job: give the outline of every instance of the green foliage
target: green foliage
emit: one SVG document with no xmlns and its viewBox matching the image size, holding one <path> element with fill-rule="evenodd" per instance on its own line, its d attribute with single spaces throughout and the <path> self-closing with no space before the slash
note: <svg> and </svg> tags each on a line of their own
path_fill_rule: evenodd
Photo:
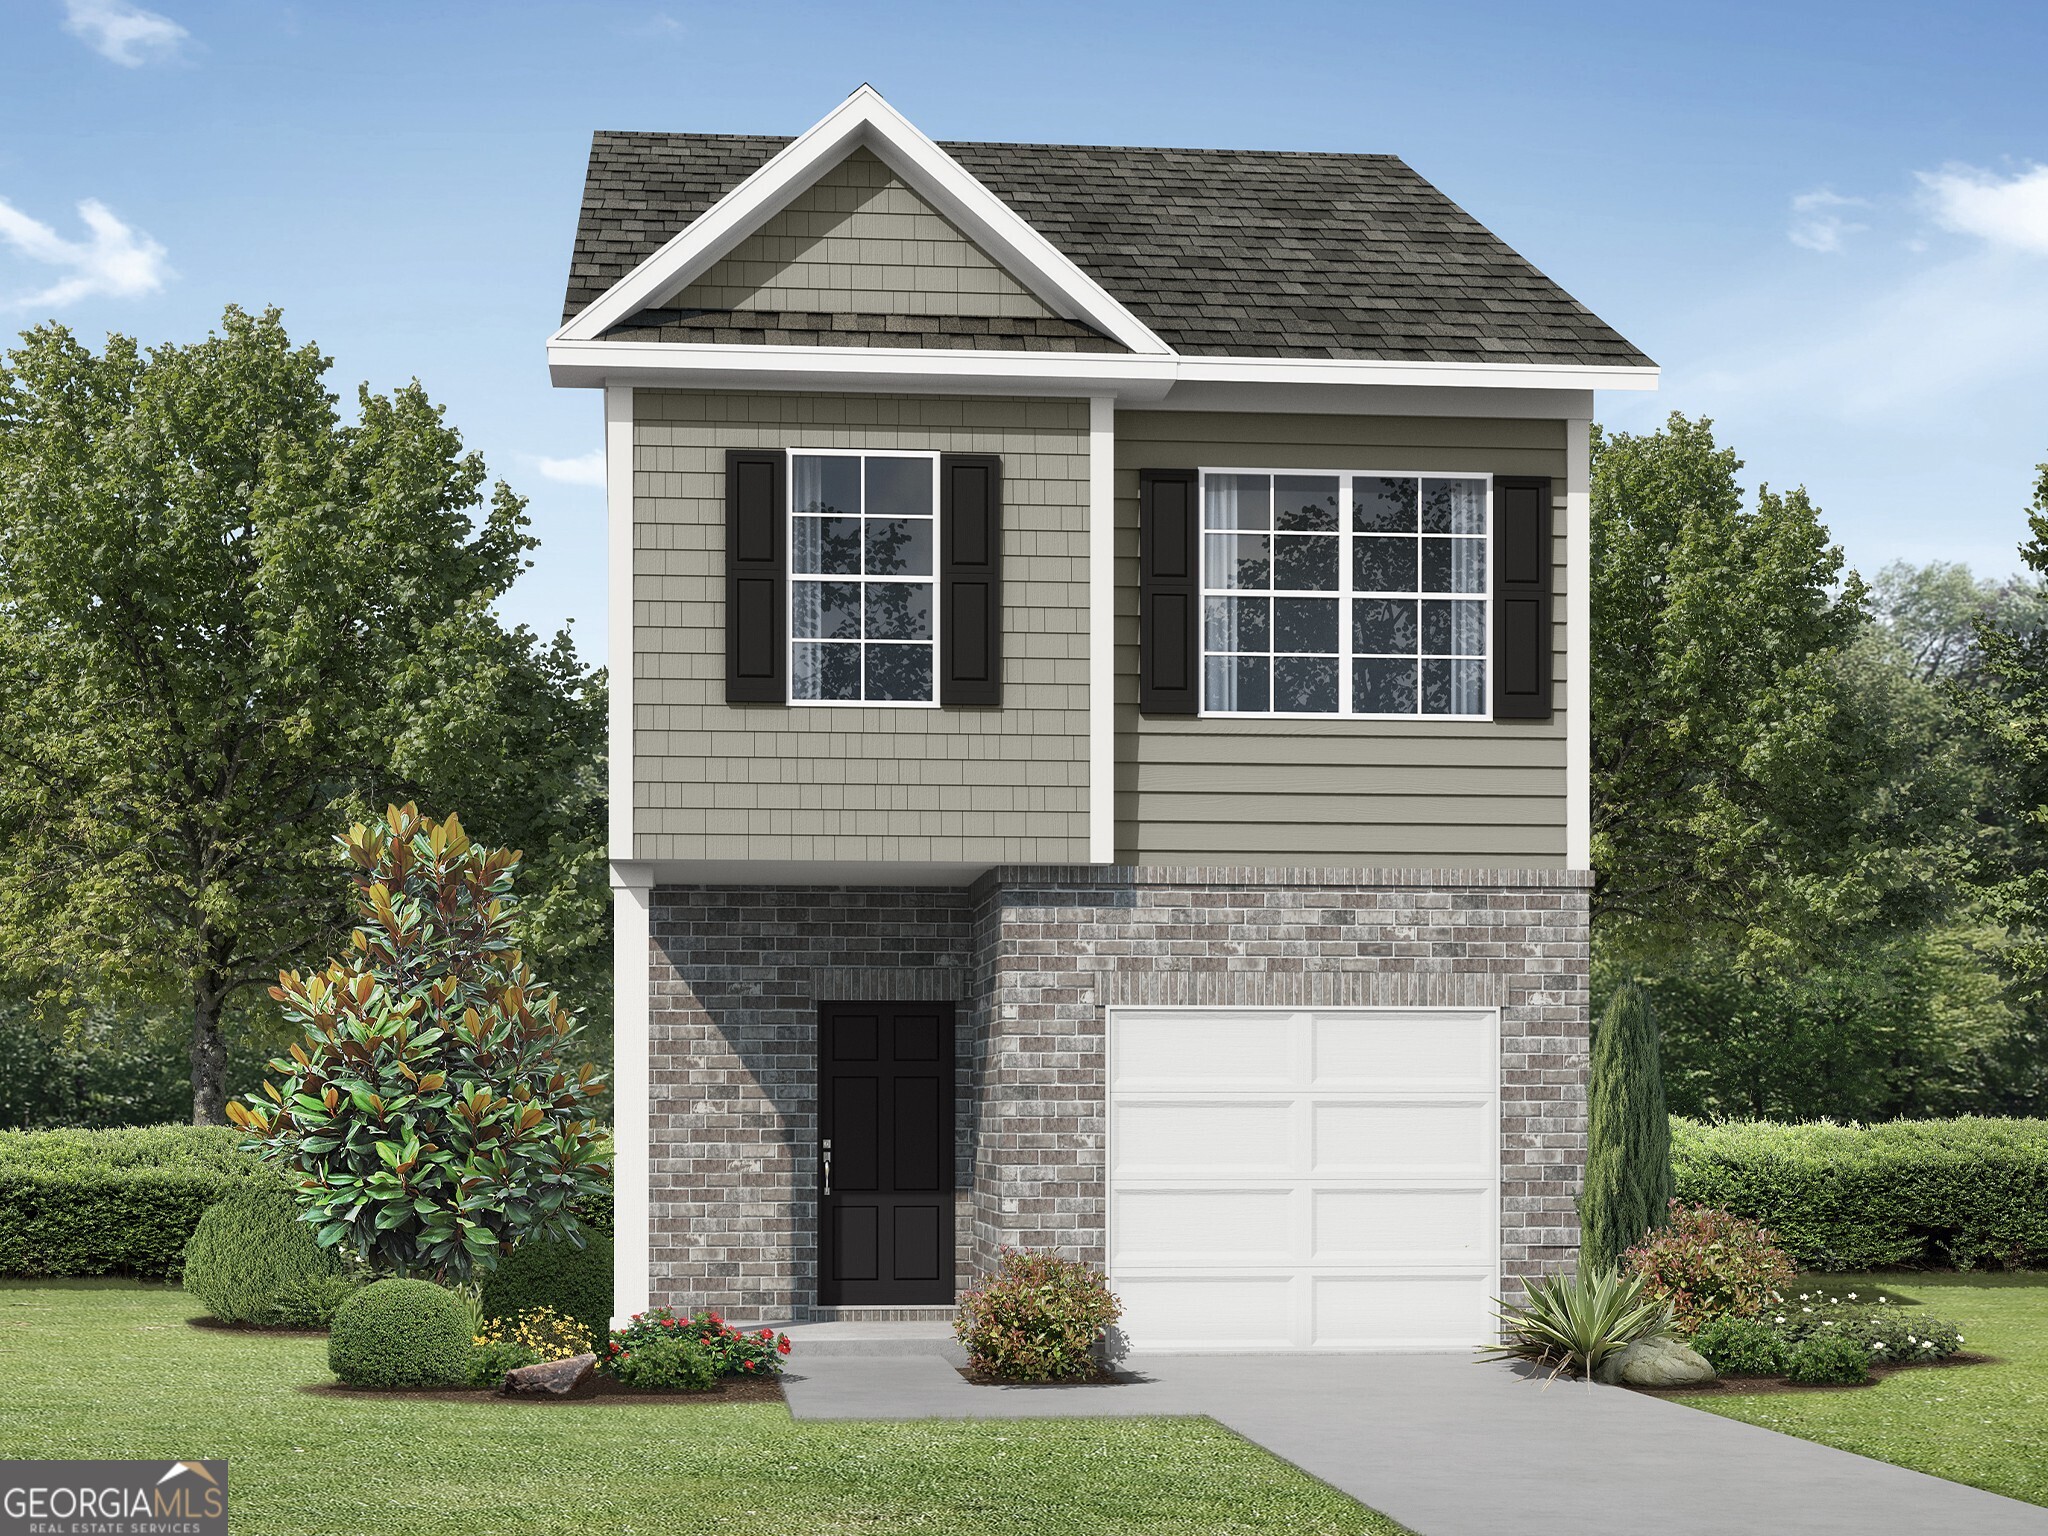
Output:
<svg viewBox="0 0 2048 1536">
<path fill-rule="evenodd" d="M 355 1291 L 368 1282 L 367 1276 L 358 1273 L 338 1272 L 284 1285 L 276 1295 L 276 1327 L 298 1330 L 327 1330 L 340 1307 Z"/>
<path fill-rule="evenodd" d="M 603 1137 L 588 1117 L 603 1085 L 586 1065 L 571 1072 L 561 1056 L 576 1027 L 564 1006 L 525 965 L 509 923 L 518 853 L 474 845 L 454 816 L 437 823 L 408 806 L 391 808 L 382 824 L 356 825 L 342 841 L 355 864 L 358 915 L 351 954 L 310 977 L 292 972 L 272 992 L 308 1038 L 273 1066 L 283 1083 L 229 1110 L 267 1161 L 285 1171 L 318 1223 L 321 1244 L 344 1247 L 375 1270 L 429 1271 L 450 1280 L 489 1272 L 503 1247 L 527 1237 L 575 1236 L 572 1201 L 593 1196 L 610 1181 Z"/>
<path fill-rule="evenodd" d="M 777 1375 L 792 1346 L 788 1336 L 764 1328 L 748 1333 L 732 1328 L 716 1311 L 685 1315 L 663 1306 L 633 1315 L 626 1328 L 611 1332 L 599 1366 L 610 1371 L 620 1359 L 660 1340 L 684 1341 L 706 1352 L 720 1378 Z"/>
<path fill-rule="evenodd" d="M 613 1242 L 609 1232 L 584 1232 L 582 1245 L 565 1238 L 529 1237 L 505 1253 L 482 1284 L 482 1305 L 485 1318 L 505 1318 L 544 1305 L 578 1321 L 595 1340 L 605 1338 L 609 1329 L 613 1296 Z"/>
<path fill-rule="evenodd" d="M 327 868 L 328 840 L 350 819 L 392 799 L 461 797 L 478 829 L 527 848 L 540 893 L 521 941 L 589 976 L 604 948 L 602 680 L 583 671 L 564 636 L 547 646 L 493 613 L 532 548 L 522 500 L 487 475 L 416 382 L 385 396 L 358 390 L 353 421 L 342 420 L 317 347 L 292 345 L 275 310 L 253 316 L 233 307 L 205 341 L 147 349 L 116 335 L 97 356 L 54 323 L 28 332 L 0 368 L 0 718 L 7 721 L 6 772 L 0 775 L 0 965 L 47 997 L 140 998 L 189 1018 L 191 1113 L 203 1122 L 222 1116 L 228 1028 L 237 1000 L 289 961 L 330 947 L 348 918 Z"/>
<path fill-rule="evenodd" d="M 1845 746 L 1836 660 L 1864 624 L 1862 584 L 1849 574 L 1804 492 L 1759 491 L 1752 511 L 1735 479 L 1741 460 L 1714 441 L 1710 423 L 1673 415 L 1662 433 L 1595 434 L 1592 485 L 1592 783 L 1596 918 L 1629 953 L 1652 955 L 1705 935 L 1724 935 L 1753 964 L 1775 964 L 1794 951 L 1817 913 L 1867 909 L 1898 893 L 1860 867 L 1854 823 L 1868 771 Z"/>
<path fill-rule="evenodd" d="M 332 1253 L 318 1246 L 289 1189 L 275 1179 L 249 1180 L 214 1203 L 200 1219 L 184 1254 L 184 1286 L 215 1319 L 261 1326 L 280 1326 L 283 1299 L 290 1294 L 295 1315 L 314 1305 L 324 1282 L 339 1276 L 339 1265 Z"/>
<path fill-rule="evenodd" d="M 1598 1271 L 1614 1270 L 1624 1252 L 1663 1222 L 1672 1191 L 1669 1119 L 1665 1108 L 1656 1019 L 1641 988 L 1624 986 L 1616 991 L 1600 1022 L 1594 1038 L 1588 1091 L 1589 1145 L 1580 1210 L 1583 1231 L 1581 1266 Z"/>
<path fill-rule="evenodd" d="M 1720 1208 L 1672 1202 L 1668 1224 L 1623 1255 L 1623 1273 L 1643 1280 L 1646 1294 L 1665 1302 L 1679 1327 L 1690 1330 L 1710 1316 L 1761 1316 L 1780 1304 L 1796 1277 L 1796 1269 L 1772 1232 L 1758 1223 Z"/>
<path fill-rule="evenodd" d="M 1795 1343 L 1787 1353 L 1785 1374 L 1791 1382 L 1801 1385 L 1850 1385 L 1867 1381 L 1871 1359 L 1870 1350 L 1851 1338 L 1827 1334 L 1815 1334 Z"/>
<path fill-rule="evenodd" d="M 500 1340 L 474 1345 L 470 1358 L 468 1385 L 478 1388 L 498 1388 L 508 1372 L 540 1362 L 541 1358 L 535 1351 L 515 1341 Z"/>
<path fill-rule="evenodd" d="M 1683 1120 L 1673 1122 L 1674 1165 L 1679 1199 L 1713 1204 L 1766 1222 L 1797 1263 L 1808 1269 L 1842 1271 L 1902 1266 L 2031 1268 L 2048 1266 L 2048 1121 L 1965 1119 L 1871 1125 L 1733 1123 L 1710 1126 Z"/>
<path fill-rule="evenodd" d="M 1669 1331 L 1673 1319 L 1665 1303 L 1646 1292 L 1644 1280 L 1581 1268 L 1570 1275 L 1550 1275 L 1529 1283 L 1520 1304 L 1503 1304 L 1497 1314 L 1502 1324 L 1502 1342 L 1483 1351 L 1488 1358 L 1518 1358 L 1553 1367 L 1553 1375 L 1568 1372 L 1591 1378 L 1604 1361 L 1637 1341 Z"/>
<path fill-rule="evenodd" d="M 258 1162 L 237 1149 L 238 1137 L 230 1128 L 157 1127 L 0 1133 L 0 1274 L 62 1276 L 129 1274 L 147 1278 L 175 1278 L 180 1272 L 186 1245 L 206 1209 L 226 1193 L 265 1173 Z"/>
<path fill-rule="evenodd" d="M 1777 1376 L 1784 1372 L 1789 1347 L 1787 1339 L 1771 1321 L 1761 1318 L 1721 1315 L 1704 1318 L 1690 1335 L 1689 1344 L 1723 1376 Z"/>
<path fill-rule="evenodd" d="M 1930 1363 L 1959 1354 L 1966 1339 L 1954 1322 L 1921 1313 L 1917 1307 L 1899 1304 L 1882 1290 L 1837 1288 L 1835 1295 L 1821 1288 L 1793 1295 L 1771 1321 L 1788 1344 L 1822 1334 L 1856 1341 L 1876 1364 Z"/>
<path fill-rule="evenodd" d="M 1122 1313 L 1121 1302 L 1108 1289 L 1103 1277 L 1082 1263 L 1061 1258 L 1056 1253 L 1004 1249 L 994 1274 L 981 1278 L 959 1301 L 954 1322 L 955 1337 L 968 1353 L 971 1368 L 984 1374 L 1007 1379 L 1040 1381 L 1084 1379 L 1099 1369 L 1098 1349 Z"/>
<path fill-rule="evenodd" d="M 642 1390 L 692 1392 L 712 1389 L 721 1375 L 709 1351 L 689 1338 L 654 1338 L 636 1348 L 623 1350 L 609 1362 L 609 1371 L 624 1385 Z"/>
<path fill-rule="evenodd" d="M 418 1279 L 386 1279 L 367 1285 L 350 1296 L 334 1314 L 329 1342 L 329 1366 L 345 1386 L 377 1388 L 428 1388 L 461 1385 L 469 1381 L 474 1344 L 467 1331 L 466 1311 L 458 1298 L 444 1288 Z"/>
</svg>

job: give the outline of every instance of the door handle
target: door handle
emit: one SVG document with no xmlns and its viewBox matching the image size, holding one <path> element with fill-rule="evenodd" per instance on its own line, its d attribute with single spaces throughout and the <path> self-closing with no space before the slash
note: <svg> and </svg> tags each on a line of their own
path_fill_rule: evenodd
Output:
<svg viewBox="0 0 2048 1536">
<path fill-rule="evenodd" d="M 829 1197 L 831 1193 L 832 1162 L 833 1158 L 831 1139 L 827 1138 L 822 1140 L 823 1188 L 823 1195 Z"/>
</svg>

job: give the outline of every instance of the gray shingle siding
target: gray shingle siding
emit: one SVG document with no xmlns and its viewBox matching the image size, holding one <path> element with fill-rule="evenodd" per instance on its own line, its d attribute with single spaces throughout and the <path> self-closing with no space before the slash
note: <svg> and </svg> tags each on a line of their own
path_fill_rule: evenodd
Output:
<svg viewBox="0 0 2048 1536">
<path fill-rule="evenodd" d="M 1648 358 L 1397 158 L 1390 156 L 1229 150 L 955 143 L 941 146 L 1181 354 L 1649 366 Z M 563 313 L 571 318 L 790 142 L 779 137 L 601 132 L 595 135 Z"/>
</svg>

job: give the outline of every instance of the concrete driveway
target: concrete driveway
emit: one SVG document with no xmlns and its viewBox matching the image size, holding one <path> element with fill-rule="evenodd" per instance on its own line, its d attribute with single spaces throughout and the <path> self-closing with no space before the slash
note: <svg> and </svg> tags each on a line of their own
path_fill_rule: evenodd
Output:
<svg viewBox="0 0 2048 1536">
<path fill-rule="evenodd" d="M 1544 1381 L 1463 1355 L 1149 1356 L 1128 1362 L 1143 1381 L 1114 1387 L 994 1388 L 968 1385 L 936 1343 L 819 1339 L 800 1348 L 785 1384 L 791 1413 L 802 1418 L 995 1418 L 1204 1414 L 1425 1536 L 1581 1536 L 1601 1529 L 1654 1532 L 1659 1536 L 1876 1536 L 1950 1532 L 1981 1536 L 2048 1536 L 2048 1510 L 1621 1389 Z"/>
</svg>

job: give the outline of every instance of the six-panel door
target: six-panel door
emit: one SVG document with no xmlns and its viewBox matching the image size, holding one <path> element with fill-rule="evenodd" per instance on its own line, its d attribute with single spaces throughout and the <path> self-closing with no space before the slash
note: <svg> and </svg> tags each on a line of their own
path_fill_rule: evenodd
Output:
<svg viewBox="0 0 2048 1536">
<path fill-rule="evenodd" d="M 823 1305 L 947 1305 L 954 1300 L 954 1017 L 950 1004 L 823 1004 L 820 1019 L 820 1298 Z"/>
</svg>

